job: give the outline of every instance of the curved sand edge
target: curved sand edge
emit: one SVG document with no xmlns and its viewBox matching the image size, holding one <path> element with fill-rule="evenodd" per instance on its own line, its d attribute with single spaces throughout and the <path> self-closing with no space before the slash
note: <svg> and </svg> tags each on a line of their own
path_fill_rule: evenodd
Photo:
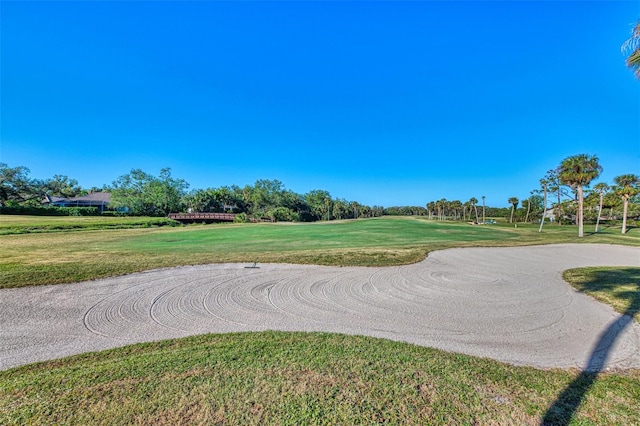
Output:
<svg viewBox="0 0 640 426">
<path fill-rule="evenodd" d="M 640 324 L 616 313 L 610 308 L 575 290 L 561 279 L 562 270 L 583 266 L 640 266 L 640 248 L 611 245 L 562 244 L 540 246 L 451 249 L 433 252 L 423 261 L 413 265 L 377 268 L 268 264 L 258 264 L 259 268 L 248 268 L 243 264 L 217 264 L 164 269 L 81 283 L 0 290 L 0 369 L 87 352 L 123 346 L 128 344 L 206 333 L 273 330 L 294 331 L 324 331 L 380 337 L 495 359 L 517 365 L 528 365 L 543 368 L 640 368 Z"/>
</svg>

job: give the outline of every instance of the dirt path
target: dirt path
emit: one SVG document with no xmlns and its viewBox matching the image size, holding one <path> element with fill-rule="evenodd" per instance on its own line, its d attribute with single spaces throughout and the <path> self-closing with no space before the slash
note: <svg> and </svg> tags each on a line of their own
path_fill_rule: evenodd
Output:
<svg viewBox="0 0 640 426">
<path fill-rule="evenodd" d="M 268 330 L 325 331 L 381 337 L 496 359 L 514 364 L 541 367 L 585 367 L 595 352 L 608 367 L 640 369 L 640 325 L 633 321 L 603 345 L 602 333 L 619 317 L 612 309 L 574 290 L 561 279 L 562 271 L 572 267 L 613 265 L 640 266 L 640 248 L 604 245 L 555 245 L 529 247 L 452 249 L 433 253 L 424 261 L 414 265 L 384 268 L 351 268 L 262 264 L 256 269 L 233 263 L 158 270 L 109 279 L 65 285 L 0 290 L 0 369 L 86 352 L 116 347 L 133 343 L 207 333 Z"/>
</svg>

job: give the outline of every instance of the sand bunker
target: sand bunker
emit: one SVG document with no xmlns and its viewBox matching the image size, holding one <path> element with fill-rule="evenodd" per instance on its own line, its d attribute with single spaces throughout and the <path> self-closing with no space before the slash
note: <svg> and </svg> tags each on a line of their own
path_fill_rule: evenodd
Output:
<svg viewBox="0 0 640 426">
<path fill-rule="evenodd" d="M 495 359 L 518 365 L 542 367 L 591 367 L 640 368 L 640 324 L 624 320 L 610 308 L 573 289 L 561 279 L 562 271 L 571 267 L 605 265 L 640 266 L 640 248 L 603 245 L 554 245 L 532 247 L 451 249 L 433 253 L 424 261 L 414 265 L 382 268 L 328 267 L 298 265 L 258 264 L 259 268 L 247 268 L 241 264 L 222 264 L 166 269 L 76 284 L 0 290 L 0 369 L 86 352 L 116 347 L 134 343 L 206 333 L 271 330 L 336 332 L 380 337 Z"/>
</svg>

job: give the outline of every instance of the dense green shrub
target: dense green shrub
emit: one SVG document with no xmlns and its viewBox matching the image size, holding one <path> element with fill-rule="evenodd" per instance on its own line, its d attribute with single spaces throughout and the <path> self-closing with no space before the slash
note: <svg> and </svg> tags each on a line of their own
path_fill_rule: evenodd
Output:
<svg viewBox="0 0 640 426">
<path fill-rule="evenodd" d="M 300 215 L 288 208 L 284 207 L 277 207 L 277 208 L 270 210 L 267 214 L 268 217 L 278 222 L 285 221 L 293 222 L 296 221 L 300 221 Z"/>
<path fill-rule="evenodd" d="M 61 210 L 57 207 L 43 207 L 21 206 L 5 206 L 0 208 L 0 214 L 15 215 L 23 215 L 46 216 L 65 216 L 69 214 Z"/>
<path fill-rule="evenodd" d="M 59 209 L 64 212 L 69 216 L 96 216 L 100 215 L 100 210 L 96 207 L 60 207 Z"/>
<path fill-rule="evenodd" d="M 51 216 L 97 216 L 101 214 L 97 207 L 64 207 L 48 206 L 44 207 L 22 206 L 6 206 L 4 207 L 0 207 L 0 214 L 15 215 Z"/>
<path fill-rule="evenodd" d="M 249 222 L 249 219 L 246 213 L 238 213 L 234 218 L 234 223 L 245 223 Z"/>
</svg>

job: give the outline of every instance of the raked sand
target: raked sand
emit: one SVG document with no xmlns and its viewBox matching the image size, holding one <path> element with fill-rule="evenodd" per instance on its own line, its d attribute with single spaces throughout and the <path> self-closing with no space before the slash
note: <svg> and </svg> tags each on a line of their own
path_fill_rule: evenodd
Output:
<svg viewBox="0 0 640 426">
<path fill-rule="evenodd" d="M 566 244 L 525 247 L 449 249 L 432 253 L 422 262 L 406 266 L 376 268 L 265 264 L 249 269 L 243 264 L 218 264 L 164 269 L 81 283 L 0 290 L 0 369 L 87 352 L 117 347 L 134 343 L 208 333 L 272 330 L 295 331 L 321 331 L 374 336 L 500 360 L 508 363 L 546 368 L 640 368 L 640 324 L 616 313 L 609 307 L 571 288 L 560 276 L 565 269 L 584 266 L 640 266 L 640 248 L 607 245 Z"/>
</svg>

